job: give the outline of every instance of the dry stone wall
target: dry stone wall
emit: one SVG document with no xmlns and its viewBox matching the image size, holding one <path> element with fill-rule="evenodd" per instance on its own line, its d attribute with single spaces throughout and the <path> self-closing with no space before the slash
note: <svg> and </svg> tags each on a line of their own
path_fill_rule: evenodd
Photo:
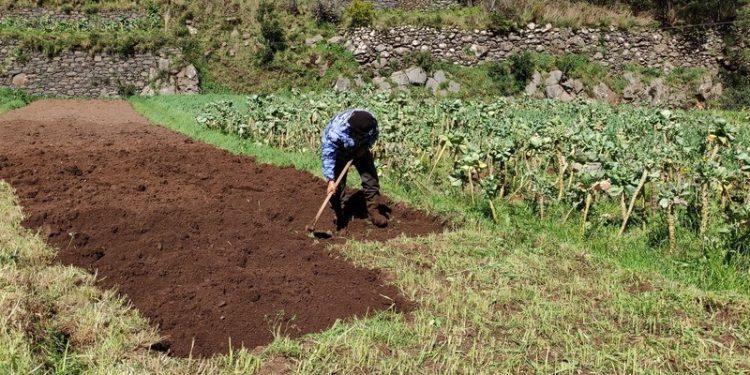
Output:
<svg viewBox="0 0 750 375">
<path fill-rule="evenodd" d="M 577 30 L 530 24 L 524 29 L 507 34 L 497 34 L 480 30 L 468 31 L 407 26 L 384 30 L 365 28 L 355 30 L 346 35 L 346 45 L 360 63 L 378 69 L 386 65 L 393 59 L 399 59 L 407 54 L 421 51 L 430 52 L 434 57 L 465 65 L 474 65 L 484 61 L 502 60 L 524 51 L 548 52 L 554 55 L 568 52 L 588 54 L 594 60 L 617 71 L 630 64 L 662 69 L 668 71 L 676 67 L 702 67 L 717 73 L 720 64 L 723 41 L 718 32 L 711 30 L 701 30 L 690 35 L 682 34 L 672 34 L 666 31 L 601 29 L 584 28 Z"/>
<path fill-rule="evenodd" d="M 376 8 L 383 9 L 393 9 L 416 10 L 437 10 L 448 9 L 460 6 L 459 2 L 456 0 L 370 0 Z M 349 1 L 345 1 L 347 4 Z"/>
<path fill-rule="evenodd" d="M 127 56 L 91 54 L 85 51 L 69 51 L 54 57 L 49 57 L 40 52 L 20 50 L 13 41 L 0 41 L 0 86 L 17 88 L 34 95 L 55 96 L 107 97 L 131 93 L 149 95 L 157 94 L 199 93 L 199 78 L 196 70 L 192 65 L 182 66 L 177 64 L 181 59 L 179 49 L 166 49 L 157 54 L 146 53 Z"/>
<path fill-rule="evenodd" d="M 0 19 L 10 17 L 30 20 L 47 19 L 52 22 L 76 22 L 86 20 L 95 17 L 99 18 L 105 21 L 120 22 L 129 20 L 131 21 L 145 17 L 141 13 L 133 11 L 102 11 L 92 14 L 77 11 L 65 12 L 60 12 L 52 10 L 39 8 L 30 8 L 26 9 L 17 9 L 0 11 Z"/>
</svg>

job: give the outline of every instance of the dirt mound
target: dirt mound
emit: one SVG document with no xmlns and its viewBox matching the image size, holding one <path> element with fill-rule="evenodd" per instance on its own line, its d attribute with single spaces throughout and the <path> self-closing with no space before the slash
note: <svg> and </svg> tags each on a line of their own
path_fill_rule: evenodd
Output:
<svg viewBox="0 0 750 375">
<path fill-rule="evenodd" d="M 304 226 L 314 215 L 324 195 L 325 184 L 313 175 L 295 170 L 257 164 L 250 158 L 236 156 L 150 124 L 122 101 L 40 101 L 0 117 L 0 177 L 11 183 L 17 190 L 27 214 L 26 226 L 39 229 L 48 241 L 60 249 L 59 261 L 97 271 L 103 287 L 117 287 L 167 338 L 161 346 L 178 356 L 193 355 L 205 356 L 226 351 L 230 337 L 233 346 L 253 347 L 271 342 L 273 329 L 295 336 L 327 328 L 337 319 L 363 315 L 375 310 L 409 308 L 394 286 L 385 285 L 378 272 L 353 266 L 325 249 L 330 242 L 313 241 L 304 234 Z M 383 240 L 403 234 L 421 235 L 442 230 L 439 221 L 394 205 L 392 225 L 383 231 L 367 224 L 357 207 L 362 203 L 350 205 L 354 217 L 348 230 L 351 236 L 363 239 Z M 332 215 L 329 211 L 321 220 L 323 229 L 332 229 Z"/>
</svg>

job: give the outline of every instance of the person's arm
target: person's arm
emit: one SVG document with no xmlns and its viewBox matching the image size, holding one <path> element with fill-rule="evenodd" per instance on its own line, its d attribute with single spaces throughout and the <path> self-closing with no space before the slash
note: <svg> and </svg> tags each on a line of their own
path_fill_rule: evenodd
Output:
<svg viewBox="0 0 750 375">
<path fill-rule="evenodd" d="M 322 169 L 323 175 L 328 182 L 335 180 L 335 167 L 337 151 L 337 147 L 336 142 L 332 139 L 329 131 L 325 131 L 322 140 Z"/>
</svg>

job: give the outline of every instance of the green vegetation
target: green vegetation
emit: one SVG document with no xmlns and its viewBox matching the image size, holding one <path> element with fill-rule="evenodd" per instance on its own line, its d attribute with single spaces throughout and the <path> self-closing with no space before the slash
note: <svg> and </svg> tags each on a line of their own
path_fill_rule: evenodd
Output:
<svg viewBox="0 0 750 375">
<path fill-rule="evenodd" d="M 712 274 L 653 251 L 645 240 L 634 232 L 619 240 L 612 231 L 598 231 L 596 236 L 580 238 L 577 226 L 561 223 L 551 216 L 539 221 L 531 207 L 503 203 L 497 207 L 498 223 L 491 223 L 460 194 L 406 188 L 394 175 L 386 175 L 383 186 L 390 195 L 435 212 L 447 212 L 464 225 L 455 232 L 418 239 L 397 239 L 384 244 L 347 243 L 337 249 L 358 265 L 384 269 L 407 296 L 416 302 L 419 308 L 408 316 L 387 312 L 349 322 L 339 322 L 326 331 L 294 340 L 279 336 L 269 347 L 250 353 L 243 349 L 207 360 L 171 358 L 146 350 L 157 338 L 144 320 L 112 293 L 94 289 L 93 277 L 78 270 L 51 264 L 53 253 L 36 234 L 21 228 L 22 212 L 7 184 L 0 184 L 0 373 L 134 373 L 177 374 L 256 373 L 262 366 L 304 374 L 353 373 L 640 373 L 738 373 L 749 367 L 750 300 L 747 287 L 732 283 L 734 271 L 719 264 L 704 263 L 704 267 L 724 272 Z M 208 104 L 227 100 L 239 108 L 247 104 L 246 96 L 205 95 L 130 99 L 134 107 L 159 124 L 238 154 L 253 156 L 260 161 L 318 172 L 319 162 L 314 152 L 292 152 L 271 148 L 258 141 L 206 128 L 194 121 Z M 320 121 L 332 114 L 320 109 Z"/>
<path fill-rule="evenodd" d="M 414 176 L 409 188 L 385 162 L 384 188 L 391 196 L 464 223 L 463 228 L 453 233 L 420 239 L 402 239 L 383 244 L 350 244 L 339 248 L 357 264 L 386 269 L 405 293 L 421 307 L 409 318 L 389 313 L 335 326 L 328 331 L 299 340 L 279 339 L 265 351 L 286 357 L 286 362 L 300 373 L 363 372 L 441 373 L 598 372 L 618 371 L 635 373 L 741 371 L 747 360 L 745 353 L 747 322 L 747 275 L 713 258 L 691 266 L 689 257 L 667 256 L 653 249 L 640 229 L 632 229 L 624 238 L 617 238 L 617 228 L 590 228 L 597 233 L 581 238 L 577 223 L 562 223 L 552 212 L 542 221 L 531 205 L 498 202 L 496 223 L 487 220 L 486 211 L 470 203 L 467 196 L 450 189 L 420 188 L 413 181 L 428 182 L 424 177 Z M 133 106 L 159 124 L 236 153 L 251 155 L 263 162 L 292 166 L 318 173 L 319 161 L 311 150 L 290 153 L 266 146 L 283 138 L 266 139 L 262 137 L 239 137 L 199 125 L 193 118 L 202 116 L 205 106 L 225 100 L 239 109 L 247 105 L 247 96 L 208 96 L 192 97 L 132 98 Z M 283 105 L 290 97 L 274 100 L 284 120 L 278 119 L 262 124 L 283 133 L 287 122 L 303 129 L 324 122 L 331 114 L 321 97 L 304 96 L 299 100 L 311 109 L 293 109 Z M 383 126 L 393 132 L 395 126 L 419 127 L 419 122 L 410 121 L 414 108 L 407 105 L 400 111 L 382 113 Z M 290 132 L 284 139 L 291 144 L 301 133 Z M 301 120 L 302 113 L 313 115 L 312 119 Z M 682 283 L 692 284 L 713 293 L 686 286 Z M 270 106 L 254 107 L 258 114 Z M 338 106 L 354 104 L 342 99 Z"/>
<path fill-rule="evenodd" d="M 5 17 L 0 20 L 0 39 L 10 39 L 18 42 L 17 48 L 21 50 L 39 50 L 50 56 L 56 55 L 63 51 L 78 48 L 85 48 L 92 53 L 101 52 L 120 54 L 131 54 L 136 52 L 157 50 L 164 46 L 173 44 L 174 40 L 160 31 L 161 21 L 158 16 L 153 15 L 133 20 L 110 21 L 94 16 L 87 20 L 64 22 L 58 22 L 45 18 L 30 20 L 12 17 Z"/>
<path fill-rule="evenodd" d="M 22 107 L 31 102 L 32 98 L 28 95 L 21 91 L 16 90 L 7 88 L 0 88 L 0 113 L 2 113 L 14 109 Z"/>
</svg>

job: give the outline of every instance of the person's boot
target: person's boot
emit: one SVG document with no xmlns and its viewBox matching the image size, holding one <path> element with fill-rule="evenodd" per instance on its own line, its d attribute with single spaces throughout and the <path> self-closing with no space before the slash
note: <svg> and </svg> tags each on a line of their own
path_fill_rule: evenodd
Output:
<svg viewBox="0 0 750 375">
<path fill-rule="evenodd" d="M 339 208 L 334 210 L 335 212 L 335 220 L 336 232 L 340 235 L 344 235 L 346 234 L 346 230 L 348 223 L 348 221 L 345 214 L 343 209 Z"/>
<path fill-rule="evenodd" d="M 375 197 L 367 200 L 367 209 L 368 215 L 372 223 L 373 224 L 378 227 L 384 227 L 388 225 L 388 218 L 380 212 L 379 208 L 380 204 L 380 200 Z"/>
</svg>

